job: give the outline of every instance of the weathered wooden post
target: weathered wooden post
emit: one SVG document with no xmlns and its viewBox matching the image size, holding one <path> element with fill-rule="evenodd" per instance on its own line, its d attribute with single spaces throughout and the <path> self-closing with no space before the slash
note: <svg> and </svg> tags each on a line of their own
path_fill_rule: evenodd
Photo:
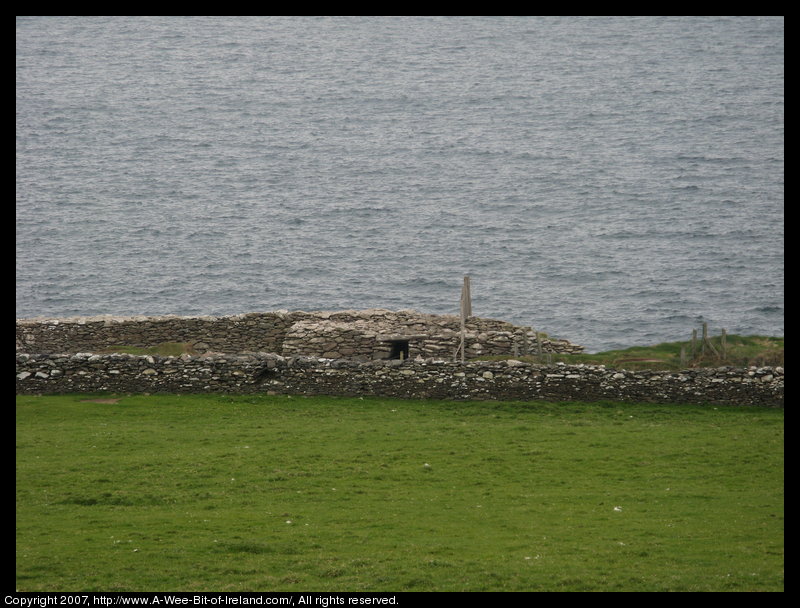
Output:
<svg viewBox="0 0 800 608">
<path fill-rule="evenodd" d="M 721 344 L 720 342 L 722 360 L 725 361 L 727 360 L 727 345 L 726 341 L 727 335 L 727 331 L 723 327 L 721 337 Z"/>
<path fill-rule="evenodd" d="M 705 321 L 702 325 L 702 329 L 701 350 L 701 355 L 705 355 L 705 348 L 707 341 L 708 325 Z"/>
<path fill-rule="evenodd" d="M 470 277 L 465 275 L 462 289 L 460 306 L 461 326 L 461 342 L 460 346 L 461 354 L 461 359 L 462 365 L 465 361 L 466 333 L 466 321 L 468 317 L 472 316 L 471 302 Z"/>
<path fill-rule="evenodd" d="M 708 336 L 708 324 L 703 322 L 703 352 L 705 352 L 705 345 L 707 344 L 712 353 L 718 357 L 719 355 L 716 349 L 711 342 L 710 338 Z"/>
</svg>

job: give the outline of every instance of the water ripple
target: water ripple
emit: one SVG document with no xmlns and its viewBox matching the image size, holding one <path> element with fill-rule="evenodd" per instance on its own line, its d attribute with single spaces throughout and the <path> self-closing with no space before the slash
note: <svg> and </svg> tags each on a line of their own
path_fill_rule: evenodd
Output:
<svg viewBox="0 0 800 608">
<path fill-rule="evenodd" d="M 457 313 L 462 275 L 472 275 L 475 314 L 506 318 L 598 349 L 686 337 L 699 317 L 736 333 L 783 334 L 783 18 L 714 17 L 454 18 L 21 17 L 17 19 L 17 218 L 17 316 L 93 314 L 230 314 L 254 310 L 383 307 Z"/>
</svg>

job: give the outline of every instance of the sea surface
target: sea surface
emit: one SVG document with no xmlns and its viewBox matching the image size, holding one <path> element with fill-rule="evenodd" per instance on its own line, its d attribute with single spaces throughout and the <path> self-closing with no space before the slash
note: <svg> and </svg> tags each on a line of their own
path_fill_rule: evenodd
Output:
<svg viewBox="0 0 800 608">
<path fill-rule="evenodd" d="M 17 17 L 16 22 L 16 317 L 92 315 L 221 315 L 274 310 L 331 310 L 374 307 L 457 314 L 463 277 L 470 275 L 473 314 L 523 324 L 585 346 L 588 352 L 688 338 L 705 321 L 717 333 L 784 335 L 784 17 Z"/>
</svg>

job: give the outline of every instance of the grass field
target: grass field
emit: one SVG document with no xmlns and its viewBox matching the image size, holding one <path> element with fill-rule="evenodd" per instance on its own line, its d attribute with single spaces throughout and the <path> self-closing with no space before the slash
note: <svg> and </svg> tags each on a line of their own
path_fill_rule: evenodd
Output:
<svg viewBox="0 0 800 608">
<path fill-rule="evenodd" d="M 16 589 L 29 591 L 784 591 L 784 410 L 607 403 L 491 403 L 265 396 L 16 396 Z"/>
<path fill-rule="evenodd" d="M 537 356 L 519 356 L 514 358 L 533 363 L 562 362 L 570 364 L 593 364 L 633 370 L 651 369 L 662 370 L 678 370 L 696 367 L 743 366 L 784 366 L 784 337 L 728 335 L 723 346 L 721 336 L 709 338 L 710 346 L 704 347 L 698 340 L 693 358 L 691 341 L 668 342 L 646 346 L 635 346 L 622 349 L 596 353 L 560 354 Z M 481 358 L 487 360 L 497 360 L 511 358 L 507 356 L 487 356 Z M 683 348 L 685 355 L 685 360 L 680 356 Z"/>
</svg>

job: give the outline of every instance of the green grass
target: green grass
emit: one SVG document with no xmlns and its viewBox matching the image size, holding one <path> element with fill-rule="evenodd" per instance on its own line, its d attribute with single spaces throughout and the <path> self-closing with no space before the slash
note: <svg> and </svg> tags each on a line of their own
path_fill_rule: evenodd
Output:
<svg viewBox="0 0 800 608">
<path fill-rule="evenodd" d="M 23 591 L 622 591 L 783 591 L 783 410 L 616 403 L 491 403 L 265 396 L 120 396 L 116 399 L 71 395 L 16 397 L 16 589 Z"/>
<path fill-rule="evenodd" d="M 702 353 L 699 339 L 697 344 L 695 358 L 690 357 L 691 341 L 662 343 L 650 346 L 637 346 L 591 354 L 557 355 L 534 356 L 490 356 L 478 357 L 479 360 L 503 360 L 512 358 L 534 363 L 545 362 L 550 363 L 554 362 L 594 364 L 633 370 L 648 369 L 677 370 L 689 367 L 715 367 L 725 365 L 740 366 L 759 365 L 784 366 L 784 337 L 729 335 L 726 339 L 725 358 L 721 356 L 722 348 L 720 336 L 710 338 L 713 349 L 706 347 Z M 139 355 L 179 356 L 183 354 L 196 355 L 191 343 L 164 342 L 155 346 L 145 347 L 122 345 L 111 346 L 101 351 L 107 353 L 125 353 Z M 686 351 L 686 361 L 681 360 L 681 347 Z"/>
<path fill-rule="evenodd" d="M 695 358 L 691 358 L 691 341 L 671 342 L 648 346 L 638 346 L 590 354 L 586 353 L 571 355 L 545 355 L 540 358 L 536 356 L 492 356 L 480 357 L 485 360 L 500 360 L 512 358 L 530 362 L 554 362 L 595 364 L 610 367 L 634 370 L 647 369 L 676 370 L 692 367 L 745 366 L 755 365 L 784 366 L 784 337 L 728 335 L 726 339 L 726 356 L 722 358 L 722 348 L 720 336 L 710 338 L 713 349 L 707 346 L 702 353 L 700 340 L 697 341 Z M 682 347 L 686 355 L 686 361 L 682 361 L 681 356 Z"/>
<path fill-rule="evenodd" d="M 124 345 L 114 345 L 102 350 L 103 353 L 123 353 L 135 355 L 150 355 L 173 356 L 177 357 L 183 354 L 188 354 L 192 355 L 196 354 L 191 343 L 165 342 L 153 346 L 147 347 Z"/>
</svg>

